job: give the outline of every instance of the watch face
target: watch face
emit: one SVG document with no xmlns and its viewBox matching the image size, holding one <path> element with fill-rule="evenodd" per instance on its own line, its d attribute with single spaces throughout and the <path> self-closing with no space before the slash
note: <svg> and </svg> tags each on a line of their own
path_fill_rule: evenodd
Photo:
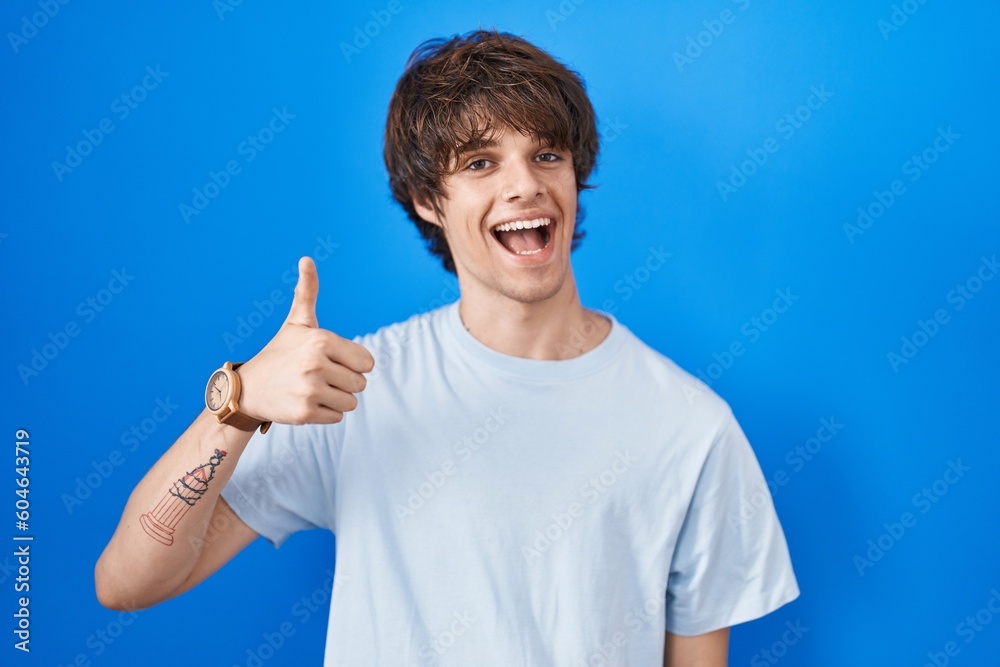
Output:
<svg viewBox="0 0 1000 667">
<path fill-rule="evenodd" d="M 221 409 L 229 395 L 230 390 L 228 377 L 222 370 L 218 370 L 212 376 L 209 381 L 206 391 L 206 404 L 211 411 L 217 411 Z"/>
</svg>

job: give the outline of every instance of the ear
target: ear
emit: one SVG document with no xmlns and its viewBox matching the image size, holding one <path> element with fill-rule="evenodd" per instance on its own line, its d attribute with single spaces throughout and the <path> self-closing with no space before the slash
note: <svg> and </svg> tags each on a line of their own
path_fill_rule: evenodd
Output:
<svg viewBox="0 0 1000 667">
<path fill-rule="evenodd" d="M 427 201 L 417 196 L 413 196 L 412 201 L 414 208 L 419 216 L 428 223 L 441 227 L 443 226 L 437 214 Z"/>
</svg>

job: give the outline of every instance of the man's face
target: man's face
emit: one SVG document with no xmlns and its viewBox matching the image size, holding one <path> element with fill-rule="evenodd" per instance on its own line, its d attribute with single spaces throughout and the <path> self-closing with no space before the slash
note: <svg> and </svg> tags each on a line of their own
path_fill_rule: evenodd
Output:
<svg viewBox="0 0 1000 667">
<path fill-rule="evenodd" d="M 440 201 L 443 217 L 439 219 L 431 207 L 414 202 L 417 212 L 426 220 L 443 227 L 455 263 L 463 297 L 482 298 L 501 297 L 523 303 L 533 303 L 551 298 L 563 290 L 576 289 L 573 280 L 565 281 L 571 273 L 569 257 L 577 206 L 577 191 L 571 152 L 538 143 L 527 136 L 507 128 L 493 143 L 462 155 L 452 166 L 458 169 L 444 179 L 442 187 L 446 197 Z"/>
</svg>

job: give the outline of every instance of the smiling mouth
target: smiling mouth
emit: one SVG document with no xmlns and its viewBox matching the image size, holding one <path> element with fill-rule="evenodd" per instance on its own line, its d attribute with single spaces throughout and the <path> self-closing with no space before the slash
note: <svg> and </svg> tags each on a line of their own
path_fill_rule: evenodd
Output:
<svg viewBox="0 0 1000 667">
<path fill-rule="evenodd" d="M 549 218 L 536 218 L 538 219 L 508 222 L 498 225 L 491 230 L 493 235 L 506 250 L 517 255 L 533 255 L 542 252 L 548 245 L 552 236 L 553 220 Z"/>
</svg>

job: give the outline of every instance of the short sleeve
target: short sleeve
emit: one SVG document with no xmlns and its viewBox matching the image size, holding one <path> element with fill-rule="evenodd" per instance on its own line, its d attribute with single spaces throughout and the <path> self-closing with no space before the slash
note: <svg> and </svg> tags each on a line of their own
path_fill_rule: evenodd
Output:
<svg viewBox="0 0 1000 667">
<path fill-rule="evenodd" d="M 295 531 L 317 528 L 333 529 L 336 472 L 342 424 L 326 425 L 319 424 L 293 425 L 274 423 L 266 434 L 255 433 L 237 464 L 232 476 L 220 493 L 236 514 L 251 528 L 278 547 Z"/>
<path fill-rule="evenodd" d="M 666 631 L 689 637 L 756 619 L 769 613 L 798 597 L 800 593 L 784 535 L 759 463 L 744 433 L 730 411 L 705 460 L 674 550 L 668 582 L 666 606 Z"/>
</svg>

